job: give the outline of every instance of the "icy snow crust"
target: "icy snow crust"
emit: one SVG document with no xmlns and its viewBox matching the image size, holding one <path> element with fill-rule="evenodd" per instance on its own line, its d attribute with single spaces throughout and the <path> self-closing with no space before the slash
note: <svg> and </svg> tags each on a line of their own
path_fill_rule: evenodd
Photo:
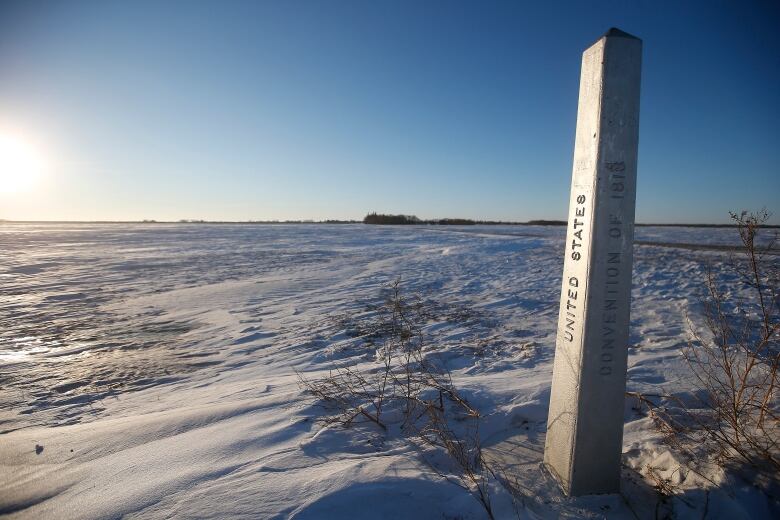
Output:
<svg viewBox="0 0 780 520">
<path fill-rule="evenodd" d="M 295 370 L 313 379 L 338 363 L 374 364 L 374 346 L 359 335 L 361 322 L 372 318 L 388 284 L 400 277 L 405 294 L 419 294 L 434 313 L 424 330 L 429 348 L 450 368 L 456 385 L 482 414 L 482 444 L 529 496 L 514 503 L 501 485 L 491 485 L 498 518 L 617 517 L 653 516 L 656 496 L 638 473 L 649 463 L 672 475 L 676 463 L 645 416 L 627 403 L 624 447 L 625 495 L 565 499 L 540 468 L 552 369 L 565 228 L 553 227 L 374 227 L 359 225 L 201 225 L 1 224 L 0 231 L 0 510 L 12 518 L 219 517 L 272 518 L 486 518 L 475 497 L 439 476 L 403 439 L 385 438 L 375 425 L 360 424 L 348 430 L 316 423 L 325 412 L 299 388 Z M 724 251 L 636 245 L 628 383 L 629 391 L 678 393 L 691 389 L 678 349 L 687 339 L 685 313 L 698 314 L 706 263 L 722 263 Z M 748 486 L 726 485 L 709 493 L 709 511 L 735 518 L 768 516 L 767 507 Z M 737 232 L 727 229 L 637 228 L 637 241 L 734 245 Z M 705 492 L 691 490 L 675 510 L 678 517 L 701 517 Z"/>
</svg>

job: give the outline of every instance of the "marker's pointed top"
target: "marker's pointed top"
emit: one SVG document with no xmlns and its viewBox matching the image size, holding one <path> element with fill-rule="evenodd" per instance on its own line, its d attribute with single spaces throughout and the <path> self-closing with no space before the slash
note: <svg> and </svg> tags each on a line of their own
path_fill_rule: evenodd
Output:
<svg viewBox="0 0 780 520">
<path fill-rule="evenodd" d="M 604 37 L 617 37 L 624 38 L 635 39 L 639 40 L 640 39 L 623 31 L 612 26 L 604 35 Z"/>
</svg>

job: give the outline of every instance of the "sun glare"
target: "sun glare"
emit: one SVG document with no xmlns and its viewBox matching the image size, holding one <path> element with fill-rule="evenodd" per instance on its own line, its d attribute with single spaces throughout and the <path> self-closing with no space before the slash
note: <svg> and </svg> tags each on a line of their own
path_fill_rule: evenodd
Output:
<svg viewBox="0 0 780 520">
<path fill-rule="evenodd" d="M 44 170 L 44 162 L 40 152 L 33 144 L 26 140 L 12 135 L 0 133 L 0 194 L 17 193 L 29 190 L 37 183 Z"/>
</svg>

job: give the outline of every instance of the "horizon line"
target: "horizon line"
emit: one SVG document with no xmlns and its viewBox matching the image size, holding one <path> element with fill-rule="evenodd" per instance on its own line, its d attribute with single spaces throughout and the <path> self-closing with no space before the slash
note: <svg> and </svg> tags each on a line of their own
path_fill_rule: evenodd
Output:
<svg viewBox="0 0 780 520">
<path fill-rule="evenodd" d="M 157 224 L 232 224 L 253 225 L 296 224 L 358 224 L 374 226 L 396 226 L 409 227 L 431 225 L 452 225 L 450 224 L 439 224 L 435 221 L 448 220 L 447 218 L 422 220 L 416 224 L 366 224 L 362 220 L 346 219 L 329 219 L 319 220 L 309 219 L 267 220 L 201 220 L 195 219 L 161 220 L 150 219 L 138 220 L 26 220 L 0 219 L 0 224 L 142 224 L 152 225 Z M 474 222 L 463 226 L 476 225 L 493 225 L 544 226 L 563 227 L 568 225 L 568 221 L 560 220 L 534 219 L 527 221 L 477 220 L 468 219 L 457 219 Z M 639 227 L 694 227 L 727 228 L 737 227 L 737 224 L 725 223 L 642 223 L 633 224 Z M 762 224 L 757 227 L 770 229 L 780 228 L 780 224 Z"/>
</svg>

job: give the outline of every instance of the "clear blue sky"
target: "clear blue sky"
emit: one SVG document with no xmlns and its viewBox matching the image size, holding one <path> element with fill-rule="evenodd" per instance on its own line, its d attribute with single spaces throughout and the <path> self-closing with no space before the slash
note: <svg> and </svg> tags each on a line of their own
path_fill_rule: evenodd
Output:
<svg viewBox="0 0 780 520">
<path fill-rule="evenodd" d="M 29 136 L 46 157 L 46 172 L 36 186 L 21 193 L 0 195 L 0 219 L 226 219 L 361 218 L 369 210 L 437 217 L 520 220 L 566 218 L 582 50 L 613 25 L 644 39 L 637 220 L 644 222 L 724 222 L 729 210 L 767 208 L 780 215 L 780 11 L 777 2 L 706 1 L 504 2 L 180 1 L 0 1 L 0 127 Z"/>
</svg>

